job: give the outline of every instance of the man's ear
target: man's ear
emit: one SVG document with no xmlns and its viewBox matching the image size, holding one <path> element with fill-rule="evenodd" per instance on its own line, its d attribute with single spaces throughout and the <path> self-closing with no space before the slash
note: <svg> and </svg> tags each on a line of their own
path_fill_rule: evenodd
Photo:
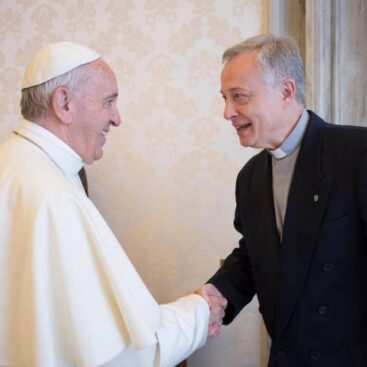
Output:
<svg viewBox="0 0 367 367">
<path fill-rule="evenodd" d="M 296 85 L 294 80 L 292 79 L 288 79 L 284 81 L 282 85 L 282 96 L 283 102 L 287 105 L 295 99 L 296 91 Z"/>
<path fill-rule="evenodd" d="M 53 91 L 50 102 L 52 110 L 61 123 L 70 124 L 72 120 L 72 116 L 70 102 L 70 93 L 67 87 L 58 87 Z"/>
</svg>

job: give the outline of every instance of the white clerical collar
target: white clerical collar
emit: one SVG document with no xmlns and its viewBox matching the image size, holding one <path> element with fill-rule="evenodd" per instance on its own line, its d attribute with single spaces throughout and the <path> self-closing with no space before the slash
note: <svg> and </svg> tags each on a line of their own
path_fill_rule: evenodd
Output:
<svg viewBox="0 0 367 367">
<path fill-rule="evenodd" d="M 46 129 L 35 123 L 23 120 L 20 126 L 14 132 L 24 137 L 40 147 L 49 158 L 64 172 L 69 175 L 76 175 L 82 167 L 84 163 L 80 156 L 65 143 L 63 141 Z"/>
<path fill-rule="evenodd" d="M 309 120 L 309 116 L 308 111 L 304 110 L 301 115 L 297 123 L 291 132 L 288 136 L 278 148 L 274 149 L 268 149 L 268 151 L 273 157 L 277 159 L 281 159 L 289 155 L 296 150 L 296 149 L 300 144 L 305 131 Z"/>
</svg>

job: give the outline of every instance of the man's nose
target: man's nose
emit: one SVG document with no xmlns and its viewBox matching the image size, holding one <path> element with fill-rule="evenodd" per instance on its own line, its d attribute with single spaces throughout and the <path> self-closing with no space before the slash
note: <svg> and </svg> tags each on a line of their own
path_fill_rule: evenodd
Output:
<svg viewBox="0 0 367 367">
<path fill-rule="evenodd" d="M 233 102 L 232 102 L 227 99 L 225 102 L 224 110 L 223 115 L 226 120 L 230 120 L 237 114 L 236 109 Z"/>
</svg>

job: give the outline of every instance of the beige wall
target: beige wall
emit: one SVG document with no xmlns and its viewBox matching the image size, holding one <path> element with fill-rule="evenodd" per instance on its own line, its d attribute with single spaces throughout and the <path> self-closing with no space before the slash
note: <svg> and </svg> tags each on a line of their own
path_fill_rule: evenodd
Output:
<svg viewBox="0 0 367 367">
<path fill-rule="evenodd" d="M 27 58 L 42 44 L 48 41 L 69 40 L 85 44 L 100 51 L 116 72 L 120 89 L 119 105 L 123 123 L 121 127 L 110 132 L 103 159 L 88 168 L 92 199 L 105 217 L 154 295 L 160 303 L 170 301 L 204 282 L 218 267 L 220 258 L 224 257 L 236 244 L 238 237 L 232 226 L 234 207 L 234 185 L 237 172 L 252 154 L 251 150 L 240 147 L 232 127 L 221 118 L 223 104 L 219 92 L 220 57 L 225 47 L 266 29 L 266 0 L 92 0 L 88 1 L 60 0 L 1 0 L 0 5 L 0 141 L 4 140 L 20 118 L 18 110 L 20 78 Z M 225 329 L 220 339 L 212 341 L 190 359 L 189 367 L 217 367 L 228 366 L 254 367 L 260 365 L 264 337 L 256 306 L 254 302 L 232 326 Z"/>
</svg>

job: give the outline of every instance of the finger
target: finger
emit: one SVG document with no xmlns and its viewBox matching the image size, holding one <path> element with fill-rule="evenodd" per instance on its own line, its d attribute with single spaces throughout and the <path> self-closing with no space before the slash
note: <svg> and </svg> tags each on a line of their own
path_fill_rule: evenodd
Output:
<svg viewBox="0 0 367 367">
<path fill-rule="evenodd" d="M 224 297 L 220 296 L 209 296 L 210 304 L 213 305 L 219 305 L 223 308 L 225 309 L 227 306 L 228 302 Z"/>
<path fill-rule="evenodd" d="M 210 323 L 222 324 L 223 320 L 223 317 L 220 315 L 210 315 L 209 320 Z"/>
<path fill-rule="evenodd" d="M 202 294 L 206 296 L 218 296 L 218 297 L 222 296 L 221 292 L 213 285 L 209 283 L 205 284 L 198 290 L 199 294 Z"/>
<path fill-rule="evenodd" d="M 215 337 L 219 335 L 220 334 L 221 326 L 217 323 L 210 323 L 208 329 L 208 336 L 211 337 Z"/>
<path fill-rule="evenodd" d="M 225 311 L 224 307 L 220 304 L 213 302 L 211 302 L 212 306 L 211 304 L 210 310 L 211 312 L 216 313 L 224 313 Z"/>
<path fill-rule="evenodd" d="M 212 318 L 218 318 L 222 319 L 223 318 L 225 314 L 225 310 L 224 307 L 217 303 L 212 302 L 212 306 L 210 308 L 210 313 Z"/>
<path fill-rule="evenodd" d="M 222 307 L 218 307 L 220 306 L 216 307 L 212 307 L 210 310 L 210 314 L 211 318 L 220 320 L 224 318 L 225 314 L 225 312 Z"/>
</svg>

